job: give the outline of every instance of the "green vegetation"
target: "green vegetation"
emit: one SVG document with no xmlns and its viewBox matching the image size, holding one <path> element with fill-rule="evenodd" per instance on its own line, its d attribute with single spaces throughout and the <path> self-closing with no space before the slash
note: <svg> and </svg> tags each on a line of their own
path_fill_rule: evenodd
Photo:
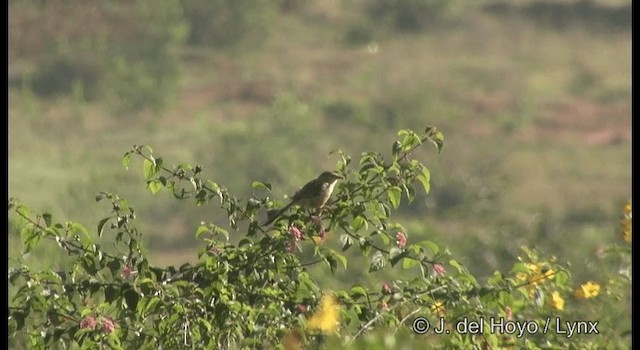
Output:
<svg viewBox="0 0 640 350">
<path fill-rule="evenodd" d="M 494 271 L 509 272 L 528 246 L 541 254 L 540 260 L 570 269 L 574 288 L 588 280 L 619 293 L 619 303 L 604 292 L 591 303 L 574 304 L 566 314 L 617 321 L 618 332 L 591 341 L 615 348 L 629 346 L 629 338 L 621 333 L 630 326 L 630 289 L 619 281 L 620 262 L 606 249 L 623 243 L 617 229 L 620 210 L 631 192 L 631 79 L 630 1 L 499 2 L 495 1 L 267 1 L 139 1 L 91 2 L 79 1 L 10 1 L 9 8 L 9 192 L 31 209 L 85 225 L 92 240 L 106 208 L 94 201 L 97 192 L 117 193 L 135 205 L 140 242 L 149 252 L 149 264 L 160 267 L 197 263 L 203 243 L 193 237 L 201 222 L 214 222 L 226 228 L 227 215 L 214 205 L 198 206 L 170 200 L 164 192 L 149 196 L 135 168 L 125 171 L 119 165 L 122 154 L 134 144 L 149 144 L 167 160 L 201 165 L 203 173 L 241 199 L 257 194 L 250 185 L 257 181 L 271 184 L 270 200 L 280 201 L 322 170 L 336 168 L 336 157 L 327 155 L 338 147 L 355 158 L 362 152 L 378 152 L 389 158 L 397 130 L 435 125 L 446 134 L 446 147 L 438 157 L 430 150 L 417 149 L 411 156 L 429 166 L 431 182 L 429 195 L 418 191 L 412 204 L 402 202 L 393 218 L 405 228 L 411 244 L 428 239 L 453 256 L 482 286 L 495 278 Z M 389 281 L 420 276 L 386 267 L 372 276 L 366 269 L 310 270 L 308 275 L 323 289 L 345 290 L 356 281 L 371 287 Z M 10 267 L 25 264 L 34 270 L 67 268 L 72 258 L 49 253 L 56 242 L 42 243 L 29 255 L 21 256 L 23 222 L 10 215 Z M 362 336 L 374 343 L 404 345 L 382 333 Z M 368 265 L 370 258 L 346 252 L 350 267 Z M 327 247 L 339 251 L 339 229 L 330 232 Z M 103 236 L 103 247 L 112 246 L 114 237 Z M 242 237 L 231 235 L 229 244 L 237 244 Z M 559 289 L 567 293 L 569 281 Z"/>
</svg>

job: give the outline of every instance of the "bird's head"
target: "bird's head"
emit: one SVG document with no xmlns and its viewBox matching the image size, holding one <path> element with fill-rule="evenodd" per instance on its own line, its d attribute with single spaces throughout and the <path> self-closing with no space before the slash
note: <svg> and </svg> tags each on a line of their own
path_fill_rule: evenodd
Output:
<svg viewBox="0 0 640 350">
<path fill-rule="evenodd" d="M 332 183 L 339 179 L 343 179 L 343 176 L 333 171 L 324 171 L 317 177 L 320 181 Z"/>
</svg>

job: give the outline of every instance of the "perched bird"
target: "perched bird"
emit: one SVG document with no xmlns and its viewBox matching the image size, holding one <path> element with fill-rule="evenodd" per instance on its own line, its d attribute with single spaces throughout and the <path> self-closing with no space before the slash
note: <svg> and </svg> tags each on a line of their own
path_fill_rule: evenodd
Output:
<svg viewBox="0 0 640 350">
<path fill-rule="evenodd" d="M 291 201 L 284 207 L 277 210 L 268 211 L 268 219 L 262 226 L 266 226 L 270 224 L 274 221 L 288 209 L 295 204 L 301 205 L 311 209 L 319 209 L 323 207 L 329 199 L 336 183 L 338 179 L 343 179 L 343 177 L 337 173 L 332 171 L 324 171 L 315 179 L 308 182 L 294 194 Z"/>
</svg>

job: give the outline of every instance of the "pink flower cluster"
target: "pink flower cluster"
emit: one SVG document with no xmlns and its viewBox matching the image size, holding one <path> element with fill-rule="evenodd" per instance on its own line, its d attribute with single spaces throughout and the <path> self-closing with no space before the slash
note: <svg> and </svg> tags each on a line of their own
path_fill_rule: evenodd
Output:
<svg viewBox="0 0 640 350">
<path fill-rule="evenodd" d="M 433 269 L 439 276 L 444 277 L 446 273 L 446 270 L 442 264 L 436 263 L 437 264 L 433 264 Z"/>
<path fill-rule="evenodd" d="M 396 235 L 396 243 L 398 247 L 403 248 L 406 246 L 407 240 L 406 234 L 402 232 L 398 232 Z"/>
<path fill-rule="evenodd" d="M 294 252 L 296 249 L 296 242 L 301 240 L 302 236 L 302 231 L 298 228 L 294 226 L 290 226 L 292 227 L 289 227 L 288 232 L 291 236 L 293 239 L 289 244 L 287 248 L 288 253 L 289 252 Z"/>
<path fill-rule="evenodd" d="M 93 330 L 96 329 L 98 323 L 94 316 L 88 316 L 81 320 L 80 324 L 80 328 Z M 114 321 L 110 318 L 106 317 L 102 320 L 101 331 L 108 334 L 112 333 L 115 329 L 116 325 Z"/>
<path fill-rule="evenodd" d="M 389 295 L 387 294 L 392 294 L 392 290 L 388 283 L 384 283 L 382 286 L 382 294 Z"/>
</svg>

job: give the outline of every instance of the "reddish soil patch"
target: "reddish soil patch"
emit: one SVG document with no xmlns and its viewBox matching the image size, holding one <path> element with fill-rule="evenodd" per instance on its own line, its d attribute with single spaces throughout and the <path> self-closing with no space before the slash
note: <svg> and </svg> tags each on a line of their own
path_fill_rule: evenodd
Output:
<svg viewBox="0 0 640 350">
<path fill-rule="evenodd" d="M 552 103 L 541 110 L 540 117 L 527 132 L 536 139 L 545 138 L 563 139 L 568 138 L 577 138 L 589 145 L 599 145 L 616 144 L 631 140 L 631 111 L 630 104 L 617 103 L 613 104 L 603 104 L 588 100 L 575 99 L 564 102 Z"/>
</svg>

